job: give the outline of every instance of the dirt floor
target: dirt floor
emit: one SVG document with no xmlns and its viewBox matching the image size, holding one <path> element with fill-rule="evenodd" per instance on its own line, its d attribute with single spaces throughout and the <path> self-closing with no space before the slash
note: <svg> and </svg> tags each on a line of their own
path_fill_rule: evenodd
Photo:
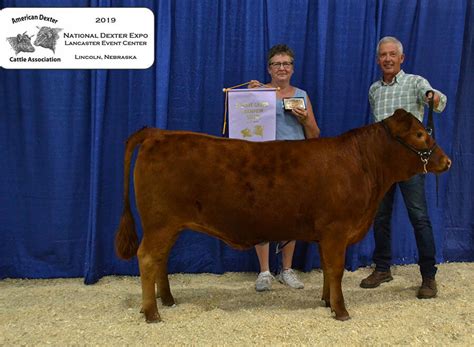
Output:
<svg viewBox="0 0 474 347">
<path fill-rule="evenodd" d="M 35 346 L 53 345 L 57 346 L 80 345 L 112 346 L 185 345 L 244 346 L 251 345 L 376 346 L 385 345 L 474 346 L 474 263 L 448 263 L 440 265 L 437 278 L 439 290 L 438 298 L 421 301 L 415 297 L 420 278 L 417 265 L 399 266 L 392 269 L 394 280 L 375 289 L 363 289 L 359 287 L 359 281 L 372 271 L 368 267 L 354 272 L 344 272 L 343 289 L 347 308 L 352 318 L 345 322 L 336 321 L 328 308 L 324 308 L 320 299 L 322 287 L 322 272 L 318 270 L 299 274 L 306 287 L 302 290 L 294 290 L 274 281 L 272 292 L 258 293 L 254 290 L 255 273 L 229 273 L 222 275 L 200 274 L 170 274 L 171 290 L 177 302 L 177 307 L 162 307 L 160 301 L 157 306 L 164 322 L 148 325 L 140 313 L 141 297 L 139 277 L 105 277 L 94 285 L 84 285 L 82 279 L 27 280 L 9 279 L 0 281 L 0 346 L 30 345 Z"/>
</svg>

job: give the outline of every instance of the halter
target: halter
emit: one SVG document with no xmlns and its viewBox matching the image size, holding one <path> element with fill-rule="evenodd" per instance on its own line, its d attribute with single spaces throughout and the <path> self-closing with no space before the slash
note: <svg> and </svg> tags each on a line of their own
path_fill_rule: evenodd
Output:
<svg viewBox="0 0 474 347">
<path fill-rule="evenodd" d="M 396 136 L 392 136 L 394 135 L 390 132 L 390 130 L 383 120 L 381 122 L 383 126 L 391 138 L 393 138 L 411 151 L 417 154 L 422 162 L 424 166 L 424 174 L 428 173 L 427 169 L 427 165 L 430 158 L 432 154 L 437 146 L 436 141 L 431 148 L 427 149 L 418 149 L 403 141 L 400 137 Z"/>
</svg>

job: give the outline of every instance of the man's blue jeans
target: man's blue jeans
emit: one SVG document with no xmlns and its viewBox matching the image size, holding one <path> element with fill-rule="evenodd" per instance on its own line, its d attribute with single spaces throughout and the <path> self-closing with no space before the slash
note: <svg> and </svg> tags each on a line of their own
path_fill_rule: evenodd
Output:
<svg viewBox="0 0 474 347">
<path fill-rule="evenodd" d="M 418 262 L 421 274 L 424 277 L 434 278 L 437 270 L 435 263 L 435 248 L 433 232 L 427 209 L 425 193 L 425 175 L 416 175 L 408 180 L 394 184 L 385 195 L 379 207 L 375 218 L 374 225 L 375 248 L 373 256 L 377 271 L 389 271 L 392 259 L 391 252 L 391 220 L 395 190 L 396 186 L 398 185 L 402 194 L 408 213 L 411 223 L 414 229 L 419 258 Z"/>
</svg>

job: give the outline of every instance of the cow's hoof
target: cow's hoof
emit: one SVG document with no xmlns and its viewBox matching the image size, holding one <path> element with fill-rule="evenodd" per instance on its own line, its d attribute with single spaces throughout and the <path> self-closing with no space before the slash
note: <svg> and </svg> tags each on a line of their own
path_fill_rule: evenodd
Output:
<svg viewBox="0 0 474 347">
<path fill-rule="evenodd" d="M 323 303 L 325 307 L 330 307 L 330 300 L 328 300 L 322 299 Z"/>
<path fill-rule="evenodd" d="M 162 297 L 161 300 L 163 306 L 175 306 L 175 302 L 173 298 L 174 297 L 168 298 L 166 298 Z"/>
<path fill-rule="evenodd" d="M 152 314 L 148 316 L 146 315 L 145 314 L 146 322 L 147 323 L 156 323 L 161 322 L 161 316 L 160 318 L 159 314 Z"/>
<path fill-rule="evenodd" d="M 146 323 L 157 323 L 161 322 L 161 319 L 154 319 L 152 320 L 146 319 Z"/>
<path fill-rule="evenodd" d="M 346 321 L 350 319 L 351 317 L 350 318 L 349 314 L 344 314 L 340 315 L 336 315 L 335 318 L 337 320 L 342 321 Z"/>
</svg>

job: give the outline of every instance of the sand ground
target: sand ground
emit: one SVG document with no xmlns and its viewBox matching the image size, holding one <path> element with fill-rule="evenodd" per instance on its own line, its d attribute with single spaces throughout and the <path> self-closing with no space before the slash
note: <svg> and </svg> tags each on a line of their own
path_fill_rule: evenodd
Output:
<svg viewBox="0 0 474 347">
<path fill-rule="evenodd" d="M 177 302 L 177 307 L 163 307 L 158 300 L 158 306 L 163 322 L 148 325 L 139 311 L 141 304 L 141 290 L 139 277 L 107 276 L 94 285 L 84 285 L 82 279 L 60 279 L 38 280 L 7 279 L 0 281 L 0 346 L 30 345 L 35 346 L 53 345 L 58 346 L 81 345 L 110 346 L 146 346 L 150 345 L 165 346 L 181 345 L 210 346 L 285 345 L 330 346 L 336 345 L 355 346 L 376 346 L 385 345 L 474 346 L 474 263 L 448 263 L 440 265 L 437 277 L 439 293 L 436 299 L 422 300 L 416 299 L 416 291 L 421 281 L 417 265 L 399 266 L 392 268 L 394 280 L 374 289 L 359 288 L 359 281 L 371 272 L 370 267 L 344 273 L 343 290 L 347 308 L 352 318 L 345 322 L 336 321 L 328 308 L 324 307 L 320 299 L 323 279 L 321 270 L 298 274 L 306 286 L 301 290 L 293 290 L 275 281 L 272 292 L 257 293 L 254 288 L 256 273 L 227 273 L 223 275 L 201 274 L 170 274 L 171 290 Z"/>
</svg>

